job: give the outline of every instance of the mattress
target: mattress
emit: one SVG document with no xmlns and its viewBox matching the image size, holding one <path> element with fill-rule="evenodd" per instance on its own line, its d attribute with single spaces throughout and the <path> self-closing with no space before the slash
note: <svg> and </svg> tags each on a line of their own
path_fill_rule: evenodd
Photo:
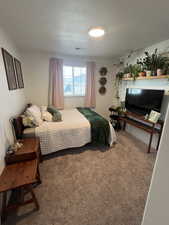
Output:
<svg viewBox="0 0 169 225">
<path fill-rule="evenodd" d="M 24 132 L 29 134 L 27 135 L 32 135 L 32 131 L 34 136 L 35 135 L 40 138 L 40 142 L 42 154 L 47 154 L 58 151 L 64 149 L 84 146 L 86 144 L 91 142 L 91 127 L 89 121 L 76 109 L 71 109 L 69 110 L 64 110 L 60 111 L 62 115 L 62 121 L 60 122 L 43 122 L 43 124 L 31 131 L 27 130 Z M 116 136 L 114 130 L 109 122 L 110 130 L 109 142 L 110 146 L 116 141 Z"/>
</svg>

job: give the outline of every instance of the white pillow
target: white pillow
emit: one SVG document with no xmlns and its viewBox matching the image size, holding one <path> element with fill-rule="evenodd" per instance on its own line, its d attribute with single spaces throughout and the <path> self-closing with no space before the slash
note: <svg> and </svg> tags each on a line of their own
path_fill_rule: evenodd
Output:
<svg viewBox="0 0 169 225">
<path fill-rule="evenodd" d="M 42 111 L 42 119 L 48 122 L 51 122 L 53 117 L 52 114 L 46 111 Z"/>
<path fill-rule="evenodd" d="M 40 108 L 41 112 L 46 112 L 47 110 L 47 106 L 41 106 Z"/>
<path fill-rule="evenodd" d="M 38 126 L 42 124 L 43 122 L 41 118 L 41 112 L 39 107 L 35 105 L 33 105 L 26 110 L 26 114 L 34 118 L 34 123 Z"/>
</svg>

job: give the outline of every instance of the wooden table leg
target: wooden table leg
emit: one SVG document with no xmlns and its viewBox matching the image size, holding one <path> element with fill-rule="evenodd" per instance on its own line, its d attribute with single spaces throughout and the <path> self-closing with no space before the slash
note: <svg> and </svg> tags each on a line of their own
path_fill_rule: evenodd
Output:
<svg viewBox="0 0 169 225">
<path fill-rule="evenodd" d="M 32 199 L 35 204 L 37 210 L 39 210 L 40 206 L 39 208 L 39 204 L 33 190 L 32 185 L 29 185 L 25 188 L 28 189 L 32 196 Z"/>
<path fill-rule="evenodd" d="M 159 135 L 158 142 L 157 143 L 156 150 L 157 152 L 159 147 L 161 136 L 162 135 Z"/>
<path fill-rule="evenodd" d="M 7 201 L 7 192 L 6 191 L 2 193 L 2 204 L 1 219 L 1 223 L 2 225 L 5 224 L 6 220 L 6 215 Z"/>
<path fill-rule="evenodd" d="M 149 144 L 147 153 L 150 153 L 151 149 L 151 145 L 154 132 L 155 124 L 153 124 L 152 130 L 150 136 Z"/>
<path fill-rule="evenodd" d="M 124 132 L 126 127 L 126 122 L 124 120 L 123 127 Z"/>
<path fill-rule="evenodd" d="M 40 146 L 39 149 L 39 160 L 41 164 L 43 162 L 43 158 Z"/>
<path fill-rule="evenodd" d="M 161 124 L 161 128 L 160 131 L 157 145 L 156 150 L 157 152 L 159 147 L 159 146 L 162 134 L 163 126 L 163 124 Z"/>
<path fill-rule="evenodd" d="M 38 165 L 37 172 L 37 179 L 39 184 L 43 183 L 41 181 L 40 174 L 39 167 Z"/>
</svg>

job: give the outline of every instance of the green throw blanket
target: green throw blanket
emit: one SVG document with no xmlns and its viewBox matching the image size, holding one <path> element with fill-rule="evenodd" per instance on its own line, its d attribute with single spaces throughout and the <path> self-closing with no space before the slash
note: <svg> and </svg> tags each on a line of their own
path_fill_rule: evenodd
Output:
<svg viewBox="0 0 169 225">
<path fill-rule="evenodd" d="M 77 107 L 78 111 L 84 115 L 88 120 L 90 122 L 91 128 L 91 133 L 92 143 L 95 144 L 99 144 L 108 145 L 109 143 L 109 137 L 110 131 L 109 122 L 101 116 L 95 112 L 90 109 L 91 108 L 87 108 Z"/>
</svg>

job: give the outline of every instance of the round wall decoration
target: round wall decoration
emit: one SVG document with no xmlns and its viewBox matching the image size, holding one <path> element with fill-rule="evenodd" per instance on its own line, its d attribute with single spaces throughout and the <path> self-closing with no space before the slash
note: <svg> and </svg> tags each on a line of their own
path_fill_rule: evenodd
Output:
<svg viewBox="0 0 169 225">
<path fill-rule="evenodd" d="M 107 78 L 105 77 L 101 77 L 99 81 L 99 82 L 103 87 L 107 82 Z"/>
<path fill-rule="evenodd" d="M 106 67 L 102 67 L 99 72 L 100 72 L 101 77 L 102 76 L 106 76 L 106 75 L 108 71 Z"/>
<path fill-rule="evenodd" d="M 106 88 L 103 86 L 99 88 L 99 92 L 102 96 L 103 95 L 106 93 Z"/>
<path fill-rule="evenodd" d="M 106 87 L 105 86 L 107 82 L 107 78 L 104 76 L 106 76 L 108 71 L 106 67 L 101 67 L 99 71 L 101 78 L 100 77 L 99 82 L 101 86 L 98 91 L 99 91 L 100 94 L 103 95 L 106 93 Z"/>
</svg>

